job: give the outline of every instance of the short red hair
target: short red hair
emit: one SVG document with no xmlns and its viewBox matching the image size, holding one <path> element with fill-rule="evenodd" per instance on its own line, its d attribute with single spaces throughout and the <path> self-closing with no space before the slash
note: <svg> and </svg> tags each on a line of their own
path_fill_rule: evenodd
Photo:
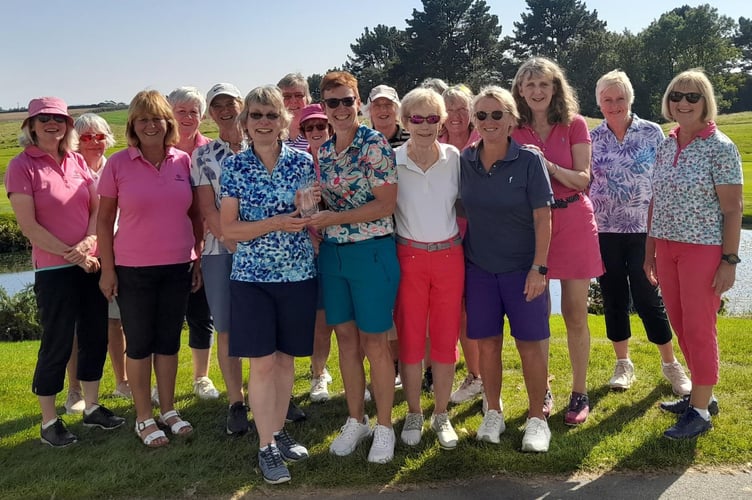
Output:
<svg viewBox="0 0 752 500">
<path fill-rule="evenodd" d="M 354 93 L 356 98 L 360 99 L 358 89 L 358 81 L 353 75 L 348 72 L 342 71 L 334 71 L 326 74 L 322 79 L 320 85 L 320 90 L 322 98 L 323 98 L 324 91 L 335 89 L 333 88 L 344 86 L 350 88 Z"/>
</svg>

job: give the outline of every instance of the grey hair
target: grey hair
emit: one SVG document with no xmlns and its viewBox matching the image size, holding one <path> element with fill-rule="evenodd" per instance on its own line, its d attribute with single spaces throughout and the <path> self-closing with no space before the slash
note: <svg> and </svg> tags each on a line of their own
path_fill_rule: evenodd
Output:
<svg viewBox="0 0 752 500">
<path fill-rule="evenodd" d="M 271 85 L 266 85 L 255 88 L 248 93 L 244 100 L 243 109 L 238 116 L 238 120 L 244 133 L 248 135 L 246 126 L 250 107 L 255 104 L 269 106 L 273 107 L 275 112 L 280 115 L 280 124 L 281 126 L 280 139 L 286 139 L 288 135 L 288 129 L 292 119 L 291 113 L 286 109 L 281 91 L 278 87 Z"/>
<path fill-rule="evenodd" d="M 616 69 L 605 74 L 597 81 L 596 86 L 595 94 L 597 105 L 600 106 L 600 97 L 602 92 L 612 87 L 619 87 L 623 92 L 630 107 L 631 107 L 634 101 L 634 91 L 630 80 L 624 71 Z"/>
<path fill-rule="evenodd" d="M 190 86 L 186 86 L 184 87 L 180 87 L 174 90 L 167 96 L 167 100 L 171 107 L 175 108 L 177 105 L 187 103 L 198 104 L 199 108 L 200 116 L 202 120 L 206 112 L 207 104 L 204 95 L 200 92 L 198 88 Z"/>
<path fill-rule="evenodd" d="M 107 149 L 115 145 L 114 135 L 108 123 L 100 116 L 94 113 L 85 113 L 75 119 L 74 125 L 76 132 L 80 135 L 91 130 L 104 134 L 106 136 L 105 143 Z"/>
<path fill-rule="evenodd" d="M 304 88 L 305 95 L 309 103 L 311 101 L 311 97 L 308 83 L 307 79 L 300 73 L 299 72 L 295 73 L 290 73 L 286 75 L 278 81 L 277 87 L 281 89 L 291 87 L 300 86 Z"/>
</svg>

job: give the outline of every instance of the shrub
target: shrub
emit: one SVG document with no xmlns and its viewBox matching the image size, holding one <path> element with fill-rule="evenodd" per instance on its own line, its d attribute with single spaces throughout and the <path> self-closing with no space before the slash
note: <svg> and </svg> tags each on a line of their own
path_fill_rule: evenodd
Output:
<svg viewBox="0 0 752 500">
<path fill-rule="evenodd" d="M 16 221 L 15 217 L 11 214 L 4 214 L 0 216 L 0 253 L 27 251 L 31 248 L 28 239 L 22 233 Z"/>
<path fill-rule="evenodd" d="M 13 296 L 9 296 L 5 289 L 0 286 L 0 341 L 10 341 L 37 340 L 41 338 L 42 329 L 38 321 L 36 298 L 33 291 L 33 285 L 29 285 Z"/>
</svg>

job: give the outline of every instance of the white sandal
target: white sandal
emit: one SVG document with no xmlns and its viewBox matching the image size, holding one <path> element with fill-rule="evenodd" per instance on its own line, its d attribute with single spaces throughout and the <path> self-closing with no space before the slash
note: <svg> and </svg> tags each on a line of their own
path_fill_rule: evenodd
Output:
<svg viewBox="0 0 752 500">
<path fill-rule="evenodd" d="M 152 445 L 152 443 L 161 438 L 168 439 L 163 430 L 158 429 L 150 433 L 146 436 L 142 438 L 141 434 L 145 429 L 151 426 L 157 427 L 157 425 L 153 418 L 150 418 L 141 422 L 136 421 L 135 431 L 138 437 L 142 440 L 143 444 L 150 448 L 156 448 L 167 445 L 170 441 L 167 441 L 162 444 Z"/>
<path fill-rule="evenodd" d="M 176 410 L 172 410 L 160 416 L 159 419 L 160 424 L 167 428 L 169 428 L 171 433 L 176 436 L 186 436 L 192 433 L 193 429 L 192 425 L 187 421 L 182 419 Z M 167 421 L 175 416 L 179 419 L 170 426 Z M 190 429 L 186 432 L 180 432 L 185 428 Z"/>
</svg>

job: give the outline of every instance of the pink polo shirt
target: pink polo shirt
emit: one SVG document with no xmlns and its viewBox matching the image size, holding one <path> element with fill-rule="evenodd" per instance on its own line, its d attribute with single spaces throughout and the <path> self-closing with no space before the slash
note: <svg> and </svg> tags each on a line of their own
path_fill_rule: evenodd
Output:
<svg viewBox="0 0 752 500">
<path fill-rule="evenodd" d="M 30 146 L 9 162 L 5 177 L 5 186 L 8 194 L 17 193 L 32 196 L 34 204 L 35 216 L 38 223 L 59 240 L 68 245 L 72 246 L 84 239 L 88 228 L 91 208 L 92 194 L 89 187 L 93 182 L 84 159 L 80 154 L 72 152 L 65 155 L 60 166 L 55 160 L 36 146 Z M 35 270 L 72 265 L 61 256 L 50 253 L 32 244 L 32 262 Z"/>
<path fill-rule="evenodd" d="M 184 263 L 195 259 L 192 223 L 188 213 L 192 202 L 192 190 L 190 182 L 190 156 L 170 146 L 159 170 L 144 159 L 138 148 L 130 147 L 110 157 L 101 175 L 98 188 L 99 196 L 117 198 L 119 211 L 119 227 L 114 239 L 115 265 L 138 267 Z"/>
</svg>

